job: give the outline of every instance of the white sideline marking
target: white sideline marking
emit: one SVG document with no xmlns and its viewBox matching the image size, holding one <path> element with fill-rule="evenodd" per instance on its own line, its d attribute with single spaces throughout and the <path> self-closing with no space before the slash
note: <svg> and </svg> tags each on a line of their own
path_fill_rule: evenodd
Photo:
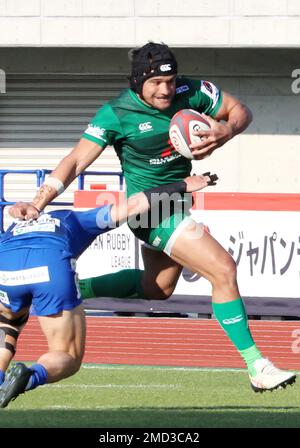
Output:
<svg viewBox="0 0 300 448">
<path fill-rule="evenodd" d="M 103 409 L 107 410 L 110 409 L 114 410 L 115 409 L 120 410 L 120 406 L 112 406 L 98 405 L 100 406 L 95 406 L 94 409 Z"/>
<path fill-rule="evenodd" d="M 80 367 L 86 369 L 92 369 L 115 370 L 123 370 L 134 369 L 138 370 L 151 369 L 161 370 L 180 371 L 187 371 L 194 372 L 192 371 L 213 372 L 226 372 L 247 373 L 247 369 L 233 368 L 223 368 L 189 367 L 155 366 L 142 366 L 128 365 L 124 366 L 106 365 L 91 365 L 85 364 Z"/>
<path fill-rule="evenodd" d="M 51 406 L 47 406 L 46 409 L 62 409 L 64 410 L 73 409 L 75 408 L 71 406 L 57 405 L 53 405 Z"/>
<path fill-rule="evenodd" d="M 43 387 L 48 388 L 77 388 L 75 389 L 81 388 L 85 389 L 90 388 L 122 388 L 127 388 L 125 389 L 132 388 L 167 388 L 169 389 L 182 387 L 178 385 L 169 384 L 165 385 L 149 384 L 126 385 L 128 384 L 108 384 L 104 385 L 86 384 L 74 384 L 70 385 L 66 384 L 48 384 Z"/>
</svg>

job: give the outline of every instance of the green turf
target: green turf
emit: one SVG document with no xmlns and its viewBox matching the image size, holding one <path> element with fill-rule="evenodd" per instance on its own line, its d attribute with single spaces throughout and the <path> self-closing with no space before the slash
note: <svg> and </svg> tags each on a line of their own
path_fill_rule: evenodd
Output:
<svg viewBox="0 0 300 448">
<path fill-rule="evenodd" d="M 207 428 L 242 427 L 246 428 L 261 427 L 300 427 L 300 382 L 283 390 L 256 394 L 250 389 L 248 377 L 245 371 L 221 371 L 194 369 L 118 366 L 94 366 L 85 365 L 75 376 L 56 384 L 44 386 L 20 396 L 5 409 L 0 409 L 0 428 L 40 428 L 162 428 Z"/>
</svg>

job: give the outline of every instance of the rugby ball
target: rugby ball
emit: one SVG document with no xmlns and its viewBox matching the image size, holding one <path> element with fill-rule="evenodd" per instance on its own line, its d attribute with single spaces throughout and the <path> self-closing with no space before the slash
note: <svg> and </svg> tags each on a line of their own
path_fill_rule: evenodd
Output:
<svg viewBox="0 0 300 448">
<path fill-rule="evenodd" d="M 194 110 L 190 109 L 182 109 L 175 114 L 172 118 L 170 124 L 169 131 L 169 135 L 171 143 L 176 151 L 180 153 L 183 156 L 189 159 L 194 159 L 194 158 L 189 147 L 190 144 L 200 142 L 198 141 L 202 139 L 199 136 L 193 135 L 193 131 L 204 130 L 209 130 L 210 126 L 207 120 L 198 112 Z"/>
</svg>

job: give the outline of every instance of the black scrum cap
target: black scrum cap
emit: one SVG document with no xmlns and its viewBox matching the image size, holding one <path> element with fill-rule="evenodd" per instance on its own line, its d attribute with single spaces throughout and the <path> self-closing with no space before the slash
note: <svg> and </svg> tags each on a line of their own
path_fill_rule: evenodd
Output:
<svg viewBox="0 0 300 448">
<path fill-rule="evenodd" d="M 149 78 L 156 76 L 166 76 L 174 74 L 177 74 L 177 62 L 174 55 L 167 45 L 150 42 L 149 43 L 140 48 L 131 50 L 129 55 L 132 63 L 132 69 L 130 79 L 129 77 L 131 89 L 137 93 L 141 93 L 143 84 Z"/>
</svg>

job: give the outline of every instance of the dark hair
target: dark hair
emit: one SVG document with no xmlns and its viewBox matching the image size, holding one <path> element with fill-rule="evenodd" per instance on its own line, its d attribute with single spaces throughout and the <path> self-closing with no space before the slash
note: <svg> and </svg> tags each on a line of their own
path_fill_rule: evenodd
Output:
<svg viewBox="0 0 300 448">
<path fill-rule="evenodd" d="M 128 54 L 132 64 L 131 76 L 129 78 L 130 84 L 130 88 L 137 93 L 141 93 L 143 84 L 149 78 L 156 76 L 166 76 L 174 74 L 177 74 L 177 61 L 175 56 L 168 46 L 162 43 L 150 42 L 141 47 L 132 49 Z"/>
</svg>

